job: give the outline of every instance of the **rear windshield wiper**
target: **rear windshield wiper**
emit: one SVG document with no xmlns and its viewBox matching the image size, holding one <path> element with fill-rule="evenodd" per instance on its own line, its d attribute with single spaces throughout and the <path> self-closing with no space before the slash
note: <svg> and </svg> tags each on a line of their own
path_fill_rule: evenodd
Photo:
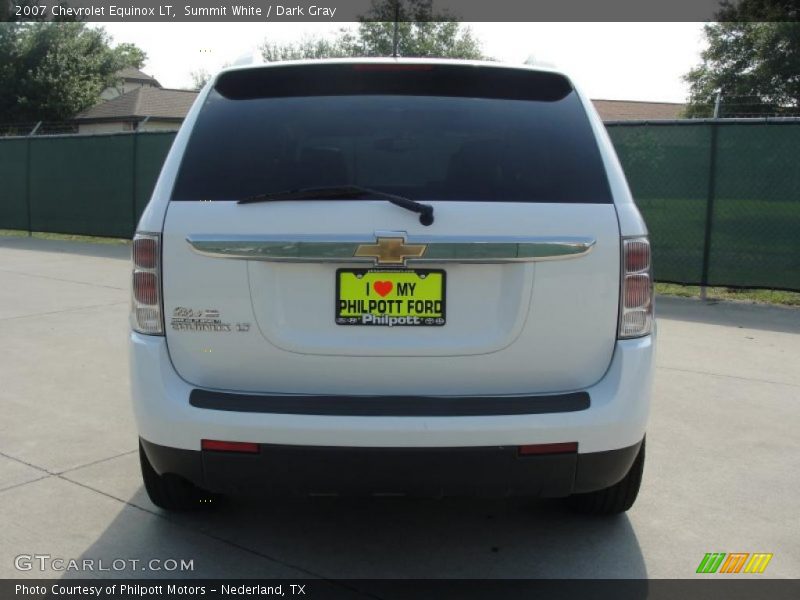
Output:
<svg viewBox="0 0 800 600">
<path fill-rule="evenodd" d="M 246 204 L 264 202 L 312 199 L 327 200 L 350 199 L 364 199 L 368 198 L 383 199 L 403 208 L 419 214 L 420 223 L 426 226 L 431 225 L 434 220 L 432 206 L 401 196 L 365 187 L 354 185 L 345 185 L 329 187 L 313 187 L 266 193 L 249 196 L 239 200 L 238 204 Z"/>
</svg>

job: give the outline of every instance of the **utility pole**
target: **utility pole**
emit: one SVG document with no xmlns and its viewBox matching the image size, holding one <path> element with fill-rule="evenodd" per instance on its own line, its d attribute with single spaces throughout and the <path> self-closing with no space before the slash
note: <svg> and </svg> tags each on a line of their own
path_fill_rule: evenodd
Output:
<svg viewBox="0 0 800 600">
<path fill-rule="evenodd" d="M 42 124 L 42 121 L 38 121 L 34 127 L 29 133 L 26 140 L 26 200 L 27 222 L 28 237 L 32 237 L 32 221 L 31 198 L 31 138 L 35 136 Z"/>
<path fill-rule="evenodd" d="M 707 282 L 709 270 L 710 252 L 714 198 L 716 190 L 715 185 L 716 156 L 717 150 L 717 123 L 712 123 L 710 147 L 709 178 L 704 244 L 700 296 L 701 301 L 705 302 L 707 299 Z M 714 121 L 719 119 L 721 100 L 721 89 L 716 94 L 713 117 Z"/>
<path fill-rule="evenodd" d="M 392 57 L 396 58 L 398 55 L 397 49 L 399 40 L 399 28 L 400 6 L 400 0 L 395 0 L 394 5 L 394 18 L 393 41 L 393 48 Z"/>
</svg>

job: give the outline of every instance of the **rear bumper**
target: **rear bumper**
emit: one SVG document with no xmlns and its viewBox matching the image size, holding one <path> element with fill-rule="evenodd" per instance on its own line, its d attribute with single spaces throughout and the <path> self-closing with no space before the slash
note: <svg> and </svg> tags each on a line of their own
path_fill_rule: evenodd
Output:
<svg viewBox="0 0 800 600">
<path fill-rule="evenodd" d="M 256 454 L 177 449 L 141 441 L 151 465 L 161 475 L 172 473 L 186 478 L 204 489 L 218 493 L 296 495 L 366 495 L 463 496 L 467 495 L 561 497 L 611 486 L 624 477 L 638 453 L 640 443 L 613 451 L 578 454 L 574 452 L 545 455 L 519 456 L 516 447 L 402 448 L 368 448 L 280 445 L 262 445 Z"/>
<path fill-rule="evenodd" d="M 650 391 L 654 365 L 654 336 L 617 342 L 609 369 L 600 381 L 584 390 L 590 397 L 588 408 L 509 414 L 450 415 L 428 414 L 414 416 L 380 415 L 291 414 L 287 413 L 221 410 L 192 405 L 190 400 L 194 387 L 179 377 L 171 363 L 164 338 L 132 333 L 130 339 L 130 367 L 132 400 L 140 436 L 151 443 L 171 448 L 199 451 L 202 439 L 250 442 L 273 445 L 363 448 L 482 448 L 570 442 L 577 442 L 580 455 L 626 448 L 639 443 L 644 436 L 650 403 Z"/>
<path fill-rule="evenodd" d="M 195 389 L 190 394 L 189 402 L 193 407 L 232 412 L 363 417 L 393 416 L 398 417 L 452 417 L 526 415 L 570 412 L 589 409 L 590 405 L 589 393 L 575 392 L 565 394 L 521 396 L 474 396 L 452 397 L 420 396 L 319 396 L 305 395 L 299 396 L 241 394 Z"/>
</svg>

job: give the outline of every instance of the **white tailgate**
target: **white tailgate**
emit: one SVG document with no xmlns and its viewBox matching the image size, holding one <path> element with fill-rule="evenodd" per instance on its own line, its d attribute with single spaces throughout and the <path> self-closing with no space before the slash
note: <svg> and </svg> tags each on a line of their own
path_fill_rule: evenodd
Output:
<svg viewBox="0 0 800 600">
<path fill-rule="evenodd" d="M 172 201 L 169 206 L 163 233 L 163 287 L 168 347 L 174 365 L 184 379 L 201 387 L 265 393 L 480 395 L 552 392 L 583 388 L 597 381 L 608 367 L 614 347 L 619 295 L 619 234 L 614 204 L 577 204 L 434 202 L 436 221 L 431 227 L 421 226 L 416 215 L 383 201 L 294 201 L 241 205 L 231 202 Z M 369 240 L 384 231 L 402 232 L 410 238 L 447 239 L 589 238 L 595 242 L 588 254 L 557 260 L 498 264 L 430 263 L 423 266 L 446 270 L 447 323 L 441 327 L 340 326 L 334 322 L 335 269 L 358 266 L 347 262 L 290 263 L 211 257 L 196 253 L 186 239 L 195 235 L 242 239 L 277 236 L 329 239 L 344 235 Z"/>
</svg>

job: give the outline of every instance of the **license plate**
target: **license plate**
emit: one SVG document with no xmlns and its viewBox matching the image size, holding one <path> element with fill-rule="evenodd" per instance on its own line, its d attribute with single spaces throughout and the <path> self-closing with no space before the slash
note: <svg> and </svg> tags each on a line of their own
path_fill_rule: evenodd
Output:
<svg viewBox="0 0 800 600">
<path fill-rule="evenodd" d="M 445 285 L 446 275 L 443 270 L 425 269 L 391 270 L 369 269 L 338 269 L 336 273 L 336 311 L 335 322 L 340 325 L 392 326 L 442 326 L 446 323 L 445 308 Z"/>
</svg>

